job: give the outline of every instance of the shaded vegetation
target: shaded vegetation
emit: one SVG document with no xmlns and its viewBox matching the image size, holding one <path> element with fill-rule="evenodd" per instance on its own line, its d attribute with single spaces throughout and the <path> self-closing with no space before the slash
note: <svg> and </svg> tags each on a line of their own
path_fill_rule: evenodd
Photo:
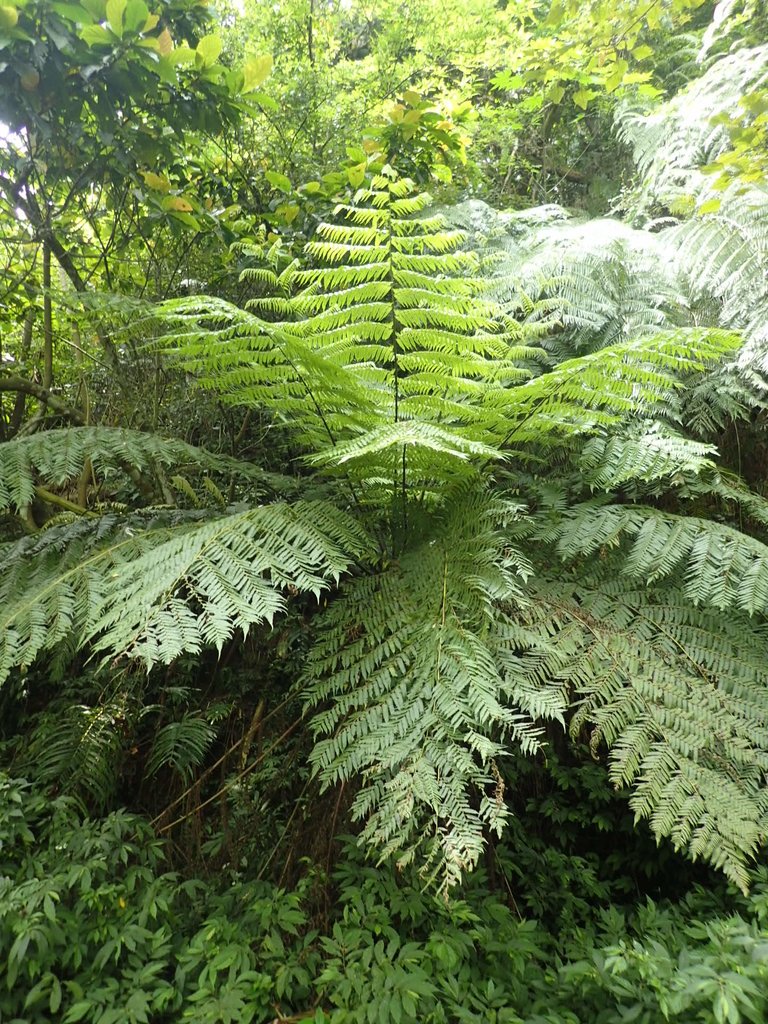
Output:
<svg viewBox="0 0 768 1024">
<path fill-rule="evenodd" d="M 220 3 L 214 9 L 184 0 L 7 0 L 0 17 L 0 1019 L 25 1024 L 326 1021 L 528 1024 L 762 1022 L 768 1013 L 768 630 L 766 344 L 768 52 L 764 9 L 756 3 L 464 3 Z"/>
</svg>

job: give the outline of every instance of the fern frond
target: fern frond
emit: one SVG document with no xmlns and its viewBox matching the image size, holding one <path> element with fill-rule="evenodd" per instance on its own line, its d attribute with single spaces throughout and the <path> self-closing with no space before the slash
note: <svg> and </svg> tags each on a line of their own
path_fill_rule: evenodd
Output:
<svg viewBox="0 0 768 1024">
<path fill-rule="evenodd" d="M 711 162 L 729 146 L 729 137 L 717 115 L 731 115 L 737 110 L 740 98 L 759 88 L 765 82 L 768 65 L 768 46 L 761 46 L 750 49 L 744 48 L 721 57 L 702 75 L 673 97 L 648 113 L 626 106 L 617 111 L 617 125 L 620 138 L 634 150 L 634 159 L 644 179 L 640 201 L 641 207 L 655 199 L 668 205 L 696 190 L 698 166 Z"/>
<path fill-rule="evenodd" d="M 687 595 L 673 586 L 651 593 L 619 578 L 611 582 L 584 576 L 543 586 L 525 612 L 531 632 L 542 634 L 545 671 L 557 680 L 567 673 L 580 701 L 570 726 L 574 735 L 589 727 L 594 752 L 604 742 L 609 750 L 611 776 L 618 786 L 632 786 L 631 803 L 638 818 L 647 818 L 657 836 L 669 836 L 675 845 L 723 870 L 743 890 L 749 884 L 746 864 L 766 837 L 768 793 L 765 782 L 768 765 L 768 637 L 764 627 L 755 630 L 736 611 L 726 620 L 715 612 L 693 607 Z M 567 665 L 547 654 L 551 636 L 567 633 L 571 659 Z"/>
<path fill-rule="evenodd" d="M 92 705 L 67 703 L 63 706 L 57 703 L 37 721 L 29 745 L 25 751 L 20 766 L 23 771 L 43 785 L 54 787 L 59 791 L 81 795 L 100 808 L 107 807 L 115 792 L 123 760 L 126 726 L 136 716 L 139 706 L 135 693 L 128 687 L 108 699 Z"/>
<path fill-rule="evenodd" d="M 768 609 L 768 546 L 730 526 L 691 515 L 676 515 L 646 506 L 606 504 L 594 501 L 578 505 L 569 511 L 555 531 L 547 524 L 548 537 L 559 536 L 557 549 L 562 558 L 569 559 L 591 555 L 601 549 L 609 550 L 627 542 L 621 568 L 622 574 L 651 583 L 678 575 L 688 599 L 694 606 L 705 604 L 721 609 L 738 608 L 750 614 Z"/>
<path fill-rule="evenodd" d="M 581 452 L 580 464 L 584 472 L 584 481 L 589 487 L 613 490 L 629 482 L 648 482 L 668 476 L 697 476 L 714 468 L 712 457 L 718 453 L 714 446 L 692 441 L 657 422 L 643 424 L 626 432 L 606 434 L 589 439 Z"/>
<path fill-rule="evenodd" d="M 427 849 L 427 860 L 445 888 L 456 883 L 481 854 L 484 828 L 500 829 L 507 813 L 493 774 L 493 760 L 514 743 L 529 752 L 537 748 L 540 734 L 531 715 L 504 703 L 507 686 L 503 645 L 493 632 L 494 609 L 505 602 L 517 603 L 528 568 L 525 558 L 504 544 L 500 526 L 518 515 L 520 510 L 469 486 L 460 491 L 440 518 L 440 528 L 423 544 L 405 553 L 396 564 L 379 575 L 357 580 L 323 616 L 320 639 L 311 656 L 306 679 L 310 705 L 329 705 L 317 712 L 312 725 L 320 738 L 311 759 L 325 785 L 358 776 L 364 783 L 354 803 L 353 815 L 366 821 L 362 839 L 373 844 L 383 858 L 394 853 L 406 862 L 418 848 Z M 531 710 L 540 717 L 546 709 L 539 705 Z M 479 804 L 472 800 L 471 791 L 479 793 Z"/>
<path fill-rule="evenodd" d="M 257 480 L 260 474 L 258 468 L 242 461 L 217 455 L 175 439 L 164 438 L 153 434 L 119 428 L 96 426 L 83 426 L 44 431 L 0 444 L 0 510 L 7 508 L 23 509 L 33 501 L 37 479 L 41 477 L 49 484 L 60 486 L 78 477 L 87 458 L 98 474 L 128 468 L 143 470 L 159 466 L 181 468 L 185 466 L 236 475 Z"/>
<path fill-rule="evenodd" d="M 740 338 L 731 331 L 692 329 L 665 332 L 612 347 L 561 363 L 553 370 L 504 393 L 503 400 L 504 414 L 509 422 L 505 441 L 514 440 L 516 446 L 528 442 L 542 444 L 561 443 L 580 431 L 589 433 L 617 423 L 629 416 L 661 416 L 667 411 L 676 391 L 682 387 L 681 375 L 703 370 L 738 348 Z"/>
<path fill-rule="evenodd" d="M 216 737 L 216 729 L 203 718 L 189 712 L 177 721 L 169 722 L 160 729 L 155 737 L 145 770 L 147 777 L 155 776 L 163 768 L 167 766 L 176 772 L 186 784 L 190 781 L 195 771 L 202 763 L 206 754 Z"/>
<path fill-rule="evenodd" d="M 16 665 L 30 665 L 39 654 L 66 642 L 78 647 L 93 642 L 99 650 L 141 658 L 147 666 L 172 660 L 185 650 L 200 651 L 204 645 L 220 646 L 237 631 L 271 618 L 285 606 L 285 590 L 320 593 L 368 549 L 364 532 L 343 514 L 321 502 L 290 505 L 278 503 L 218 517 L 192 516 L 171 526 L 162 525 L 142 530 L 129 519 L 111 516 L 48 530 L 44 538 L 27 538 L 2 550 L 5 570 L 0 586 L 0 681 Z"/>
</svg>

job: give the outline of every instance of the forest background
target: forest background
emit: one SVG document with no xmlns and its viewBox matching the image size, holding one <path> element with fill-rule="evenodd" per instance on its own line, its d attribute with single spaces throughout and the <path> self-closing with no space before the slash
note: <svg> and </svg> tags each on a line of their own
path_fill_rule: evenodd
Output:
<svg viewBox="0 0 768 1024">
<path fill-rule="evenodd" d="M 768 14 L 761 0 L 565 2 L 257 0 L 1 0 L 0 34 L 0 1021 L 23 1022 L 493 1022 L 497 1024 L 763 1022 L 768 1015 L 768 802 L 767 199 Z"/>
</svg>

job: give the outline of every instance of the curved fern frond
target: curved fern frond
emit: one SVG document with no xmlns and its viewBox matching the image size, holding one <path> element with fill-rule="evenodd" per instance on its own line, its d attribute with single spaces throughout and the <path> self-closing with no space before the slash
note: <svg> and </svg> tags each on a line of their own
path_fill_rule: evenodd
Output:
<svg viewBox="0 0 768 1024">
<path fill-rule="evenodd" d="M 189 712 L 177 721 L 169 722 L 160 729 L 155 737 L 145 770 L 148 777 L 154 776 L 163 768 L 167 766 L 176 772 L 186 784 L 191 780 L 195 771 L 202 763 L 206 754 L 216 737 L 216 729 L 203 718 Z"/>
<path fill-rule="evenodd" d="M 638 424 L 628 431 L 605 434 L 589 439 L 582 450 L 579 460 L 584 482 L 593 489 L 614 490 L 627 483 L 649 482 L 671 476 L 684 477 L 695 477 L 714 468 L 712 457 L 717 455 L 717 449 L 713 446 L 690 440 L 658 422 Z"/>
<path fill-rule="evenodd" d="M 38 782 L 63 792 L 81 794 L 98 807 L 105 808 L 114 795 L 123 761 L 126 725 L 137 713 L 139 706 L 136 694 L 127 689 L 101 702 L 92 705 L 54 702 L 53 707 L 39 718 L 19 767 Z"/>
<path fill-rule="evenodd" d="M 637 205 L 642 209 L 655 200 L 673 206 L 696 192 L 700 182 L 699 167 L 712 161 L 729 146 L 729 136 L 722 123 L 722 115 L 732 116 L 741 98 L 764 85 L 768 65 L 768 45 L 749 49 L 745 48 L 721 57 L 703 74 L 669 100 L 647 113 L 627 105 L 617 111 L 617 124 L 620 138 L 633 149 L 635 161 L 644 179 Z"/>
<path fill-rule="evenodd" d="M 547 539 L 557 538 L 557 551 L 565 560 L 588 556 L 602 550 L 611 550 L 626 542 L 621 574 L 652 583 L 668 578 L 679 578 L 684 592 L 692 606 L 704 604 L 721 609 L 740 609 L 750 614 L 768 609 L 768 545 L 727 525 L 692 515 L 673 514 L 650 507 L 632 504 L 620 505 L 590 501 L 570 509 L 556 528 L 547 522 Z"/>
<path fill-rule="evenodd" d="M 614 346 L 560 364 L 551 371 L 505 392 L 499 407 L 508 423 L 504 437 L 505 444 L 557 444 L 570 440 L 575 434 L 594 433 L 634 416 L 663 416 L 674 402 L 675 393 L 683 387 L 682 375 L 702 371 L 738 348 L 740 340 L 735 333 L 721 330 L 690 328 L 660 332 L 653 336 Z"/>
<path fill-rule="evenodd" d="M 307 673 L 307 698 L 318 710 L 312 723 L 319 738 L 311 759 L 324 784 L 355 777 L 364 781 L 352 808 L 355 816 L 366 820 L 363 836 L 384 857 L 394 853 L 405 863 L 419 848 L 444 887 L 452 886 L 478 860 L 485 828 L 500 829 L 507 814 L 493 762 L 514 744 L 532 752 L 540 741 L 535 719 L 563 714 L 561 702 L 528 700 L 525 709 L 508 706 L 510 642 L 504 632 L 494 630 L 497 610 L 518 603 L 529 566 L 521 554 L 504 543 L 502 525 L 519 517 L 519 508 L 466 485 L 441 516 L 438 530 L 379 575 L 356 580 L 322 617 L 320 638 L 311 655 Z"/>
<path fill-rule="evenodd" d="M 719 210 L 692 219 L 665 233 L 691 281 L 691 290 L 696 302 L 709 295 L 717 301 L 720 322 L 743 331 L 751 345 L 741 356 L 741 365 L 745 366 L 752 362 L 764 373 L 768 370 L 768 362 L 764 354 L 768 333 L 768 288 L 765 278 L 768 273 L 768 188 L 755 185 L 746 190 L 741 186 L 735 185 L 724 192 L 718 192 Z"/>
<path fill-rule="evenodd" d="M 514 308 L 527 299 L 538 317 L 549 321 L 549 334 L 542 343 L 560 360 L 655 333 L 659 330 L 683 326 L 690 322 L 682 276 L 666 238 L 648 231 L 635 230 L 617 220 L 602 219 L 586 221 L 566 220 L 534 230 L 495 271 L 494 291 Z"/>
<path fill-rule="evenodd" d="M 49 484 L 60 486 L 78 477 L 87 459 L 97 473 L 129 469 L 151 469 L 156 466 L 173 467 L 188 467 L 258 479 L 260 472 L 258 468 L 243 461 L 214 454 L 179 440 L 127 429 L 98 426 L 83 426 L 44 431 L 28 436 L 16 438 L 0 445 L 0 511 L 7 508 L 23 509 L 35 498 L 36 481 L 41 477 Z"/>
<path fill-rule="evenodd" d="M 353 557 L 361 557 L 369 545 L 361 528 L 336 509 L 321 502 L 300 502 L 293 506 L 278 503 L 222 516 L 189 517 L 186 521 L 142 530 L 118 516 L 46 530 L 42 538 L 27 538 L 2 550 L 5 569 L 0 585 L 0 682 L 15 665 L 29 666 L 38 655 L 65 643 L 75 647 L 94 642 L 98 650 L 142 659 L 148 667 L 159 662 L 168 663 L 184 651 L 198 651 L 208 644 L 220 647 L 237 631 L 271 618 L 285 607 L 285 591 L 319 593 L 347 569 Z"/>
<path fill-rule="evenodd" d="M 609 750 L 610 773 L 617 786 L 632 786 L 631 803 L 638 819 L 646 818 L 658 837 L 668 836 L 677 847 L 718 867 L 743 890 L 750 884 L 747 863 L 768 836 L 768 672 L 768 636 L 764 626 L 756 629 L 734 612 L 725 620 L 717 612 L 694 608 L 686 594 L 673 587 L 650 593 L 620 578 L 607 582 L 608 567 L 604 577 L 562 580 L 539 586 L 538 593 L 523 612 L 531 633 L 542 636 L 541 656 L 534 660 L 537 676 L 559 683 L 566 677 L 578 702 L 570 725 L 573 735 L 588 729 L 595 754 L 604 742 Z M 553 655 L 552 636 L 559 638 Z"/>
</svg>

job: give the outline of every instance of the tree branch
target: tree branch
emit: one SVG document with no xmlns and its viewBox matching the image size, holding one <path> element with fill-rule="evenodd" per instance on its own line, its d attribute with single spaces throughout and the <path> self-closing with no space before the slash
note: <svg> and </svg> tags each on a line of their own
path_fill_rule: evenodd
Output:
<svg viewBox="0 0 768 1024">
<path fill-rule="evenodd" d="M 1 376 L 0 381 L 0 392 L 6 391 L 30 395 L 45 403 L 52 411 L 67 418 L 78 425 L 85 425 L 85 417 L 81 411 L 71 406 L 53 394 L 40 384 L 16 376 Z"/>
</svg>

